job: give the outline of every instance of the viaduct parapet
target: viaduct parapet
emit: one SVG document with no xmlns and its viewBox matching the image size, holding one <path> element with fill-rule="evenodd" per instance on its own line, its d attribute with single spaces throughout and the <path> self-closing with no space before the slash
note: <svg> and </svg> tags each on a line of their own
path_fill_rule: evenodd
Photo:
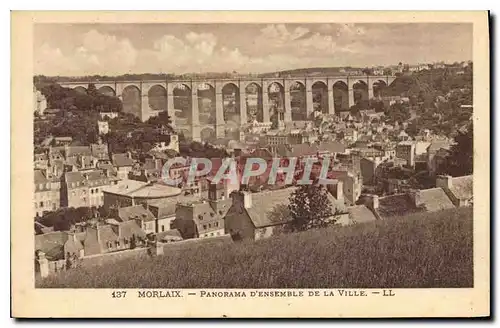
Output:
<svg viewBox="0 0 500 328">
<path fill-rule="evenodd" d="M 313 88 L 319 87 L 326 91 L 324 105 L 321 111 L 326 114 L 335 114 L 335 107 L 334 88 L 339 88 L 347 92 L 346 106 L 350 107 L 355 104 L 354 89 L 355 84 L 361 84 L 367 92 L 368 100 L 374 97 L 374 85 L 389 85 L 397 78 L 393 76 L 349 76 L 338 76 L 259 78 L 209 79 L 172 80 L 115 81 L 91 81 L 59 82 L 61 86 L 86 92 L 89 84 L 94 84 L 99 91 L 116 96 L 123 100 L 125 91 L 131 89 L 137 89 L 140 100 L 136 109 L 131 111 L 124 108 L 125 112 L 130 111 L 144 121 L 160 112 L 151 108 L 149 99 L 152 88 L 161 89 L 166 99 L 166 108 L 161 108 L 168 111 L 174 126 L 189 133 L 194 140 L 201 140 L 201 132 L 204 128 L 213 129 L 216 137 L 223 137 L 228 123 L 224 118 L 223 97 L 223 89 L 230 85 L 236 90 L 239 109 L 239 122 L 236 122 L 239 127 L 249 122 L 247 103 L 248 94 L 247 89 L 251 84 L 257 87 L 257 97 L 262 113 L 257 121 L 264 123 L 270 123 L 270 118 L 274 109 L 269 96 L 271 86 L 278 86 L 283 98 L 282 115 L 278 116 L 285 124 L 292 122 L 291 90 L 298 85 L 305 91 L 305 104 L 306 116 L 309 120 L 313 111 Z M 215 95 L 215 121 L 208 124 L 204 122 L 200 123 L 199 100 L 198 90 L 210 88 Z M 176 116 L 176 109 L 174 103 L 174 91 L 177 89 L 183 90 L 189 99 L 190 111 L 188 121 L 180 119 Z"/>
</svg>

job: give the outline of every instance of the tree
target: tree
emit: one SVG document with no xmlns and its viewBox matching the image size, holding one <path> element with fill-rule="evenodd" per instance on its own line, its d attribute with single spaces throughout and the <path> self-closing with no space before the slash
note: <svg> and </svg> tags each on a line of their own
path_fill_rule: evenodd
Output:
<svg viewBox="0 0 500 328">
<path fill-rule="evenodd" d="M 373 75 L 373 69 L 368 68 L 364 68 L 362 71 L 363 74 L 368 75 Z"/>
<path fill-rule="evenodd" d="M 91 83 L 89 83 L 88 86 L 87 90 L 87 94 L 92 97 L 96 97 L 98 94 L 98 90 L 96 88 L 95 84 Z"/>
<path fill-rule="evenodd" d="M 454 176 L 460 176 L 469 175 L 473 173 L 473 125 L 474 124 L 470 123 L 466 131 L 459 131 L 458 134 L 455 138 L 455 145 L 452 146 L 450 156 L 449 156 L 446 170 L 449 175 Z"/>
<path fill-rule="evenodd" d="M 171 125 L 172 123 L 170 115 L 169 115 L 167 110 L 164 110 L 159 113 L 155 116 L 150 117 L 147 121 L 146 124 L 161 128 L 167 128 L 171 130 L 172 130 Z"/>
<path fill-rule="evenodd" d="M 306 185 L 300 185 L 292 194 L 290 198 L 290 202 L 288 206 L 292 220 L 291 225 L 292 230 L 297 231 L 303 231 L 312 228 L 327 226 L 329 223 L 333 223 L 329 220 L 334 216 L 334 212 L 331 207 L 327 194 L 328 192 L 325 186 L 316 181 L 312 184 Z"/>
<path fill-rule="evenodd" d="M 136 247 L 136 238 L 135 234 L 133 234 L 130 240 L 130 249 L 135 249 Z"/>
</svg>

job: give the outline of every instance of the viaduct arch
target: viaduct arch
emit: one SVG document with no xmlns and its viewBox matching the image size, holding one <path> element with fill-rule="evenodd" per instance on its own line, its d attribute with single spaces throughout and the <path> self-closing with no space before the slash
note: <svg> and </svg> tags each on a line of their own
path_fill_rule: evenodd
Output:
<svg viewBox="0 0 500 328">
<path fill-rule="evenodd" d="M 203 141 L 202 135 L 216 138 L 224 137 L 228 130 L 233 130 L 236 125 L 240 127 L 250 122 L 271 123 L 271 118 L 279 123 L 290 124 L 295 120 L 303 119 L 312 120 L 314 110 L 331 115 L 340 110 L 346 110 L 355 104 L 355 91 L 360 88 L 364 93 L 361 99 L 370 99 L 378 96 L 397 78 L 393 76 L 323 76 L 325 77 L 255 78 L 147 81 L 115 81 L 63 82 L 59 84 L 86 94 L 89 83 L 94 84 L 99 92 L 119 97 L 123 103 L 125 112 L 132 113 L 144 121 L 164 110 L 168 111 L 174 126 L 194 140 Z M 198 89 L 202 85 L 202 90 Z"/>
</svg>

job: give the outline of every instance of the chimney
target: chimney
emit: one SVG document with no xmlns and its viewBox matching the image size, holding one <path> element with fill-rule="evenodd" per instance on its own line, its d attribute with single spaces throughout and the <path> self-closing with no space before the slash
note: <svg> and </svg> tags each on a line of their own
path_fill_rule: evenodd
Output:
<svg viewBox="0 0 500 328">
<path fill-rule="evenodd" d="M 244 208 L 248 209 L 252 207 L 252 194 L 249 192 L 243 192 L 243 200 Z"/>
<path fill-rule="evenodd" d="M 446 189 L 450 189 L 452 186 L 452 177 L 448 175 L 438 175 L 436 179 L 436 187 Z"/>
<path fill-rule="evenodd" d="M 343 202 L 344 201 L 343 186 L 343 182 L 340 180 L 338 180 L 336 187 L 336 199 Z"/>
<path fill-rule="evenodd" d="M 367 196 L 368 200 L 368 207 L 370 207 L 372 209 L 378 209 L 379 207 L 379 196 L 377 195 L 369 195 Z"/>
<path fill-rule="evenodd" d="M 415 207 L 420 207 L 422 204 L 421 195 L 420 190 L 413 190 L 409 192 L 409 195 L 413 202 Z"/>
<path fill-rule="evenodd" d="M 250 192 L 244 191 L 236 191 L 232 193 L 231 193 L 230 197 L 233 198 L 233 203 L 235 203 L 235 201 L 242 203 L 243 207 L 247 209 L 252 207 L 252 195 Z"/>
<path fill-rule="evenodd" d="M 163 165 L 162 164 L 162 160 L 159 158 L 157 158 L 153 161 L 155 161 L 155 169 L 160 170 L 161 170 Z"/>
</svg>

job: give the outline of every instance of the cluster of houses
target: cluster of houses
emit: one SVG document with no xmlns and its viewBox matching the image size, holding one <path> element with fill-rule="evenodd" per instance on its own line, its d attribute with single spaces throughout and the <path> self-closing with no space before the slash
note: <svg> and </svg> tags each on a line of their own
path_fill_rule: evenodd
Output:
<svg viewBox="0 0 500 328">
<path fill-rule="evenodd" d="M 38 185 L 35 198 L 40 208 L 52 210 L 58 206 L 103 206 L 106 216 L 94 217 L 85 222 L 77 224 L 69 231 L 54 231 L 36 222 L 35 246 L 39 263 L 48 263 L 48 273 L 62 268 L 68 261 L 154 245 L 161 245 L 228 236 L 233 240 L 254 240 L 270 237 L 291 221 L 288 209 L 289 196 L 298 188 L 279 179 L 272 185 L 267 184 L 266 175 L 251 181 L 245 186 L 228 181 L 213 183 L 210 175 L 199 177 L 192 185 L 180 186 L 165 185 L 159 178 L 164 161 L 160 158 L 150 158 L 140 163 L 128 154 L 112 154 L 107 157 L 99 151 L 104 145 L 98 144 L 87 147 L 62 146 L 51 147 L 45 157 L 38 158 L 35 181 Z M 461 177 L 437 176 L 435 187 L 423 190 L 400 190 L 396 188 L 389 195 L 362 194 L 363 186 L 377 180 L 383 166 L 400 161 L 400 166 L 409 169 L 418 162 L 419 155 L 426 154 L 426 162 L 437 164 L 436 156 L 445 146 L 419 141 L 401 141 L 392 149 L 346 147 L 343 143 L 334 141 L 320 142 L 307 140 L 313 133 L 304 133 L 305 143 L 281 144 L 276 135 L 267 138 L 268 146 L 252 149 L 236 149 L 232 156 L 242 165 L 248 158 L 257 156 L 266 160 L 270 166 L 274 157 L 298 157 L 300 162 L 307 158 L 323 159 L 326 155 L 333 160 L 327 176 L 335 182 L 328 186 L 328 201 L 335 214 L 331 219 L 341 226 L 384 219 L 424 211 L 431 212 L 454 207 L 472 205 L 472 176 Z M 170 174 L 181 176 L 186 174 L 190 166 L 188 162 L 171 168 Z M 301 140 L 295 130 L 286 139 L 295 138 Z"/>
<path fill-rule="evenodd" d="M 34 216 L 42 216 L 61 207 L 89 207 L 102 208 L 105 215 L 96 215 L 82 223 L 75 224 L 69 231 L 56 231 L 35 221 L 35 248 L 39 263 L 45 263 L 43 274 L 62 268 L 69 261 L 155 245 L 161 245 L 229 236 L 233 240 L 255 240 L 272 236 L 291 221 L 287 206 L 291 195 L 297 187 L 286 182 L 283 174 L 279 174 L 276 183 L 267 183 L 273 160 L 279 158 L 283 165 L 291 158 L 298 158 L 294 181 L 299 178 L 306 160 L 331 159 L 327 177 L 335 182 L 328 186 L 328 201 L 335 214 L 330 219 L 342 226 L 390 218 L 417 212 L 431 212 L 454 207 L 472 205 L 472 176 L 452 177 L 439 175 L 452 146 L 452 141 L 424 131 L 413 139 L 405 132 L 406 124 L 388 124 L 383 122 L 381 113 L 366 109 L 355 117 L 349 113 L 333 117 L 325 116 L 318 122 L 295 122 L 295 126 L 271 130 L 266 126 L 255 124 L 249 126 L 247 131 L 240 132 L 239 139 L 217 139 L 214 146 L 226 149 L 240 166 L 244 166 L 249 157 L 257 157 L 265 160 L 269 167 L 260 177 L 254 177 L 245 185 L 228 181 L 214 183 L 212 178 L 222 159 L 212 159 L 213 170 L 189 183 L 186 178 L 191 166 L 189 157 L 184 164 L 173 165 L 168 173 L 171 178 L 184 178 L 180 185 L 168 185 L 161 179 L 165 162 L 178 155 L 179 147 L 178 138 L 173 137 L 170 144 L 159 144 L 141 161 L 130 153 L 110 153 L 107 144 L 100 141 L 87 146 L 73 145 L 71 138 L 54 138 L 44 146 L 44 151 L 34 155 Z M 411 180 L 418 171 L 426 170 L 435 179 L 432 188 L 417 190 Z M 106 129 L 106 125 L 99 125 L 100 131 Z"/>
</svg>

